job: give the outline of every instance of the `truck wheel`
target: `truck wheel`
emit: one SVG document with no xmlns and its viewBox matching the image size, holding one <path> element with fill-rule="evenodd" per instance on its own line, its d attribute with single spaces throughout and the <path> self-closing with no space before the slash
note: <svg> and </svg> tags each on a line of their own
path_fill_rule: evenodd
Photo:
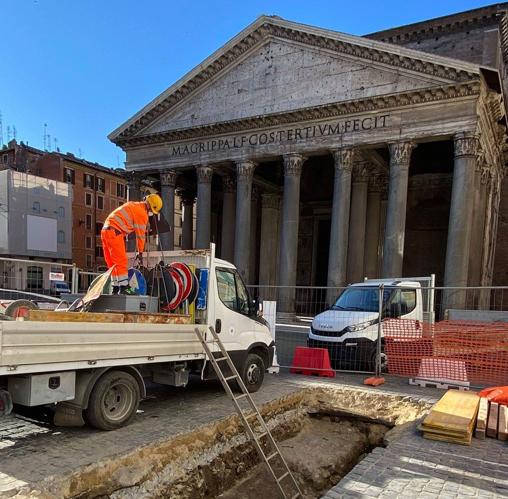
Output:
<svg viewBox="0 0 508 499">
<path fill-rule="evenodd" d="M 264 379 L 265 369 L 266 369 L 262 358 L 258 354 L 250 353 L 247 357 L 240 375 L 248 391 L 251 393 L 258 391 L 262 384 Z"/>
<path fill-rule="evenodd" d="M 133 419 L 139 405 L 140 397 L 140 391 L 138 383 L 133 376 L 128 373 L 121 371 L 109 371 L 99 378 L 92 391 L 86 412 L 86 416 L 90 424 L 98 429 L 107 430 L 113 430 L 128 424 Z"/>
</svg>

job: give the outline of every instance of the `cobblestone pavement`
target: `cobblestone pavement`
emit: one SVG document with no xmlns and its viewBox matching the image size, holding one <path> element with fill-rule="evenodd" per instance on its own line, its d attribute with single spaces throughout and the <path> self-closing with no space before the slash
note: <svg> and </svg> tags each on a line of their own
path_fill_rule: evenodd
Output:
<svg viewBox="0 0 508 499">
<path fill-rule="evenodd" d="M 148 443 L 166 440 L 175 435 L 185 433 L 234 413 L 234 409 L 219 383 L 192 380 L 186 388 L 151 386 L 148 391 L 148 398 L 141 403 L 140 411 L 131 425 L 112 432 L 103 432 L 86 427 L 73 429 L 55 427 L 36 419 L 34 413 L 22 416 L 16 415 L 0 419 L 0 496 L 5 497 L 14 495 L 19 487 L 28 484 L 32 485 L 52 475 L 66 474 L 88 464 L 95 463 L 105 458 L 126 453 Z M 377 449 L 360 463 L 335 490 L 329 492 L 328 497 L 369 497 L 365 492 L 381 494 L 391 490 L 389 497 L 396 497 L 396 489 L 403 487 L 399 497 L 416 497 L 415 492 L 427 494 L 440 488 L 442 496 L 421 495 L 417 497 L 467 497 L 458 490 L 472 491 L 479 497 L 495 497 L 481 494 L 489 491 L 500 496 L 507 492 L 508 456 L 502 457 L 502 451 L 507 449 L 506 445 L 490 439 L 475 442 L 472 448 L 460 447 L 426 441 L 414 431 L 404 435 L 387 449 Z M 331 380 L 280 373 L 276 375 L 267 375 L 264 387 L 253 397 L 259 405 L 310 386 L 323 385 L 339 385 L 345 387 L 360 388 L 365 375 L 340 375 Z M 432 402 L 436 401 L 444 392 L 434 389 L 409 386 L 407 380 L 387 378 L 387 384 L 373 390 L 402 395 L 409 395 Z"/>
</svg>

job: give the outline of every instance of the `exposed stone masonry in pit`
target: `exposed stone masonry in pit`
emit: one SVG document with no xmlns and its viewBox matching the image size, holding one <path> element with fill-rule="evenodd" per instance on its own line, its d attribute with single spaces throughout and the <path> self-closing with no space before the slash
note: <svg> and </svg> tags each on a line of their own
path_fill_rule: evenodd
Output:
<svg viewBox="0 0 508 499">
<path fill-rule="evenodd" d="M 250 472 L 260 461 L 252 443 L 248 438 L 238 417 L 232 416 L 186 434 L 142 447 L 131 453 L 94 463 L 56 482 L 51 482 L 43 492 L 47 497 L 114 498 L 183 498 L 216 497 L 232 488 L 240 481 L 248 477 Z M 387 427 L 334 417 L 310 418 L 308 413 L 328 414 L 340 410 L 347 410 L 368 418 L 379 419 L 396 426 L 418 419 L 430 408 L 430 404 L 412 398 L 367 392 L 362 390 L 320 388 L 305 389 L 262 406 L 261 411 L 268 425 L 309 497 L 317 497 L 316 492 L 331 486 L 353 467 L 362 456 L 381 442 Z M 323 462 L 309 468 L 302 465 L 308 452 L 305 447 L 310 442 L 323 442 L 328 430 L 330 441 L 344 439 L 353 444 L 350 455 L 323 457 Z M 333 452 L 336 446 L 322 445 Z M 268 490 L 275 485 L 265 480 Z"/>
</svg>

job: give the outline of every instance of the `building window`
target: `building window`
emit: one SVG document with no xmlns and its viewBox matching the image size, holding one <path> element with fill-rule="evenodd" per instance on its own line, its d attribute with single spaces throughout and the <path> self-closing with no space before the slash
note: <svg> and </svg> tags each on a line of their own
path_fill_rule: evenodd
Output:
<svg viewBox="0 0 508 499">
<path fill-rule="evenodd" d="M 95 251 L 95 256 L 98 258 L 103 258 L 104 254 L 103 255 L 103 250 L 102 246 L 96 246 Z"/>
<path fill-rule="evenodd" d="M 32 210 L 38 213 L 40 213 L 41 209 L 40 207 L 40 203 L 37 201 L 36 201 L 33 203 Z"/>
<path fill-rule="evenodd" d="M 92 194 L 87 192 L 85 194 L 85 205 L 88 206 L 92 206 Z"/>
<path fill-rule="evenodd" d="M 89 236 L 87 236 L 86 239 L 86 249 L 92 249 L 92 238 Z"/>
<path fill-rule="evenodd" d="M 63 179 L 64 182 L 74 184 L 75 182 L 75 171 L 69 168 L 64 168 Z"/>
<path fill-rule="evenodd" d="M 86 264 L 87 268 L 91 268 L 92 266 L 92 256 L 88 254 L 86 256 Z"/>
<path fill-rule="evenodd" d="M 99 210 L 103 210 L 104 208 L 104 197 L 102 196 L 97 196 L 97 207 Z"/>
<path fill-rule="evenodd" d="M 103 222 L 96 222 L 96 228 L 95 232 L 98 237 L 101 233 L 102 228 L 103 226 Z"/>
<path fill-rule="evenodd" d="M 27 266 L 27 290 L 42 290 L 43 286 L 43 271 L 42 267 L 36 266 Z"/>
<path fill-rule="evenodd" d="M 88 174 L 84 174 L 83 179 L 83 183 L 84 187 L 92 189 L 94 188 L 92 175 Z"/>
<path fill-rule="evenodd" d="M 57 234 L 57 240 L 59 244 L 61 244 L 65 243 L 65 235 L 64 231 L 60 230 Z"/>
<path fill-rule="evenodd" d="M 3 163 L 6 164 L 7 164 L 8 160 L 8 156 L 9 155 L 5 154 L 3 156 Z"/>
<path fill-rule="evenodd" d="M 124 198 L 126 197 L 126 187 L 124 184 L 118 183 L 117 184 L 117 197 Z"/>
<path fill-rule="evenodd" d="M 181 248 L 182 248 L 182 236 L 180 233 L 179 238 L 178 246 Z"/>
<path fill-rule="evenodd" d="M 64 207 L 59 207 L 58 210 L 58 215 L 60 218 L 64 218 L 65 216 L 65 211 Z"/>
<path fill-rule="evenodd" d="M 96 190 L 100 192 L 105 193 L 105 179 L 98 177 L 96 179 Z"/>
<path fill-rule="evenodd" d="M 86 228 L 87 230 L 91 230 L 92 228 L 92 216 L 89 214 L 87 214 L 86 217 Z"/>
</svg>

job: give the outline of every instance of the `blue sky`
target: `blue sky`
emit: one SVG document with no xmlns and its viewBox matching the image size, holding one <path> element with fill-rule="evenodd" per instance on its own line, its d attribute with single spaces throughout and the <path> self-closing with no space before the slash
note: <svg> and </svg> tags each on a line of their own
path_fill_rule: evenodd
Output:
<svg viewBox="0 0 508 499">
<path fill-rule="evenodd" d="M 43 148 L 44 122 L 54 148 L 54 138 L 62 152 L 70 151 L 89 160 L 113 167 L 123 166 L 124 153 L 107 139 L 107 135 L 174 82 L 262 14 L 277 15 L 290 20 L 359 35 L 482 6 L 488 3 L 471 0 L 431 0 L 424 2 L 409 0 L 339 0 L 227 1 L 201 0 L 182 2 L 167 0 L 0 0 L 1 25 L 0 108 L 3 120 L 3 139 L 7 142 L 7 127 L 16 128 L 17 138 L 39 148 Z"/>
</svg>

